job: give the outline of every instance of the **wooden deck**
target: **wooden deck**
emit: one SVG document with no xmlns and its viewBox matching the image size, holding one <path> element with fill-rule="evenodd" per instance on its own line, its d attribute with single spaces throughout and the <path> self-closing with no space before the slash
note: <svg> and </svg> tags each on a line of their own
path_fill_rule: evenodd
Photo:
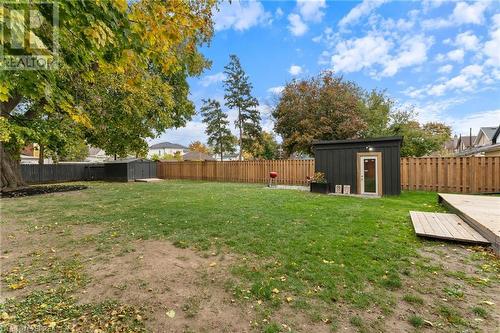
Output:
<svg viewBox="0 0 500 333">
<path fill-rule="evenodd" d="M 500 196 L 472 195 L 448 194 L 438 193 L 439 201 L 445 205 L 451 212 L 455 213 L 477 231 L 491 243 L 496 253 L 500 255 Z"/>
<path fill-rule="evenodd" d="M 483 244 L 489 244 L 490 242 L 482 236 L 475 230 L 455 214 L 440 213 L 422 212 L 410 211 L 410 214 L 416 234 L 420 236 L 458 241 L 463 242 Z"/>
</svg>

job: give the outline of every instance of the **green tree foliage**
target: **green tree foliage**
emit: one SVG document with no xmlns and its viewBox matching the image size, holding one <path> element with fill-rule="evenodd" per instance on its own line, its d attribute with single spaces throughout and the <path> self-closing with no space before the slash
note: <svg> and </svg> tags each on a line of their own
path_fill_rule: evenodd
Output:
<svg viewBox="0 0 500 333">
<path fill-rule="evenodd" d="M 205 131 L 208 137 L 208 143 L 215 153 L 220 155 L 221 161 L 223 160 L 223 155 L 226 153 L 235 153 L 235 145 L 237 140 L 231 132 L 229 128 L 229 121 L 227 120 L 227 116 L 222 110 L 219 102 L 215 100 L 209 99 L 207 100 L 203 100 L 203 105 L 201 108 L 201 113 L 203 117 L 203 121 L 207 127 Z"/>
<path fill-rule="evenodd" d="M 20 148 L 29 143 L 50 138 L 40 129 L 48 127 L 62 136 L 71 135 L 62 126 L 46 121 L 50 118 L 64 117 L 74 124 L 87 142 L 104 149 L 110 154 L 125 155 L 130 152 L 142 152 L 146 149 L 145 138 L 152 137 L 166 128 L 181 126 L 190 118 L 195 110 L 187 98 L 187 77 L 199 74 L 210 64 L 197 49 L 200 45 L 210 40 L 213 32 L 212 15 L 216 0 L 187 1 L 181 0 L 147 0 L 129 1 L 125 0 L 91 1 L 76 0 L 72 1 L 58 1 L 60 22 L 59 33 L 58 70 L 0 71 L 0 127 L 2 131 L 0 147 L 2 176 L 1 188 L 14 188 L 24 184 L 20 176 L 18 160 Z M 52 39 L 50 11 L 45 3 L 32 2 L 24 4 L 5 4 L 1 21 L 7 37 L 16 32 L 9 28 L 27 24 L 9 11 L 14 7 L 37 10 L 44 16 L 44 26 L 36 31 L 40 40 L 46 42 Z M 0 41 L 8 49 L 9 38 Z"/>
<path fill-rule="evenodd" d="M 194 141 L 190 143 L 188 147 L 189 151 L 194 152 L 198 152 L 206 154 L 210 154 L 211 153 L 210 148 L 206 145 L 199 141 Z"/>
<path fill-rule="evenodd" d="M 254 158 L 267 160 L 280 159 L 280 151 L 279 153 L 280 146 L 277 141 L 274 134 L 269 132 L 263 131 L 262 134 L 262 138 L 260 142 L 255 142 L 258 146 L 253 149 L 255 153 Z"/>
<path fill-rule="evenodd" d="M 283 147 L 286 153 L 301 152 L 311 154 L 311 145 L 314 140 L 323 140 L 344 139 L 358 137 L 367 127 L 360 105 L 361 90 L 355 83 L 344 80 L 340 77 L 335 77 L 332 72 L 326 72 L 307 80 L 293 81 L 286 85 L 273 112 L 273 116 L 276 120 L 275 130 L 283 139 Z"/>
<path fill-rule="evenodd" d="M 259 104 L 256 98 L 252 96 L 252 86 L 240 63 L 239 58 L 235 55 L 230 55 L 230 62 L 225 67 L 224 71 L 226 78 L 224 82 L 225 92 L 225 105 L 230 109 L 237 110 L 237 118 L 235 122 L 236 127 L 239 131 L 238 143 L 240 150 L 239 157 L 241 161 L 244 151 L 253 155 L 253 147 L 255 147 L 255 142 L 261 140 L 261 135 L 262 129 L 260 123 L 261 117 L 257 108 Z"/>
<path fill-rule="evenodd" d="M 335 76 L 330 72 L 325 72 L 315 77 L 301 81 L 293 81 L 286 86 L 272 114 L 276 120 L 275 131 L 283 137 L 283 147 L 288 154 L 295 152 L 312 153 L 311 148 L 312 142 L 316 140 L 333 140 L 355 138 L 369 138 L 387 136 L 404 136 L 401 156 L 425 156 L 440 150 L 442 146 L 451 136 L 451 128 L 443 123 L 434 123 L 420 124 L 416 119 L 416 115 L 412 107 L 400 107 L 382 91 L 375 90 L 366 92 L 354 83 Z"/>
</svg>

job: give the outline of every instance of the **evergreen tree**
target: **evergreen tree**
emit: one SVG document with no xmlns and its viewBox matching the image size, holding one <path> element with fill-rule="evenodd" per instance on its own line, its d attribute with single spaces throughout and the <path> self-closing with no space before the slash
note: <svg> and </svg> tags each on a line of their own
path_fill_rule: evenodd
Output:
<svg viewBox="0 0 500 333">
<path fill-rule="evenodd" d="M 242 160 L 243 151 L 249 152 L 253 155 L 252 148 L 257 140 L 259 143 L 261 136 L 260 115 L 257 109 L 259 104 L 256 98 L 251 95 L 252 86 L 247 76 L 241 66 L 239 59 L 236 55 L 230 55 L 230 63 L 224 67 L 224 72 L 227 78 L 224 82 L 225 92 L 225 104 L 229 109 L 237 110 L 238 114 L 235 124 L 239 132 L 238 143 L 240 149 L 239 154 L 239 159 Z"/>
<path fill-rule="evenodd" d="M 235 145 L 236 139 L 228 127 L 229 123 L 227 116 L 222 110 L 219 102 L 215 100 L 209 99 L 207 100 L 203 100 L 203 105 L 201 108 L 201 113 L 203 117 L 203 121 L 207 126 L 206 133 L 208 136 L 208 142 L 209 146 L 213 147 L 215 153 L 220 154 L 221 162 L 223 159 L 223 153 L 235 153 Z"/>
</svg>

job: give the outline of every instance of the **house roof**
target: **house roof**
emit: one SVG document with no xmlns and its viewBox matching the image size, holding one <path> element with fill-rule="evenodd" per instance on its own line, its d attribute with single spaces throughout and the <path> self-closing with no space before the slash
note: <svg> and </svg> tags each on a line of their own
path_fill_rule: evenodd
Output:
<svg viewBox="0 0 500 333">
<path fill-rule="evenodd" d="M 493 137 L 498 127 L 481 127 L 477 136 L 476 135 L 476 139 L 477 141 L 480 137 L 482 132 L 485 135 L 488 140 L 492 140 Z M 477 144 L 477 142 L 474 142 L 474 144 Z"/>
<path fill-rule="evenodd" d="M 463 142 L 465 147 L 470 147 L 474 144 L 476 137 L 477 136 L 461 136 L 457 142 L 457 149 L 460 145 L 462 141 Z"/>
<path fill-rule="evenodd" d="M 454 138 L 444 143 L 444 148 L 448 150 L 452 150 L 456 148 L 458 140 L 458 138 Z"/>
<path fill-rule="evenodd" d="M 182 156 L 183 160 L 188 161 L 211 161 L 215 160 L 213 157 L 207 154 L 199 152 L 188 152 Z"/>
<path fill-rule="evenodd" d="M 149 147 L 151 149 L 186 149 L 188 148 L 184 146 L 179 144 L 168 142 L 162 142 L 160 143 L 154 144 Z"/>
<path fill-rule="evenodd" d="M 499 125 L 492 138 L 492 142 L 493 144 L 498 143 L 500 143 L 498 139 L 500 138 L 500 125 Z"/>
<path fill-rule="evenodd" d="M 478 147 L 473 147 L 464 151 L 457 153 L 457 156 L 463 156 L 474 155 L 480 153 L 492 151 L 500 151 L 500 143 L 496 144 L 495 144 Z"/>
<path fill-rule="evenodd" d="M 106 155 L 104 150 L 100 148 L 94 147 L 89 147 L 88 151 L 88 155 L 91 156 L 95 156 L 101 153 L 103 154 L 101 155 Z"/>
</svg>

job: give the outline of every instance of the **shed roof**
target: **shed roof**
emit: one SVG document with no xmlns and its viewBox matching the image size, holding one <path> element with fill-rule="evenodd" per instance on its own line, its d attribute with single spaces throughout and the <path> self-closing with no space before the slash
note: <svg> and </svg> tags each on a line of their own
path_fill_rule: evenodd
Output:
<svg viewBox="0 0 500 333">
<path fill-rule="evenodd" d="M 404 138 L 401 136 L 392 136 L 390 137 L 366 138 L 358 139 L 356 139 L 336 140 L 320 141 L 315 141 L 314 140 L 313 145 L 330 145 L 335 144 L 354 143 L 363 143 L 378 142 L 393 141 L 397 141 L 401 142 Z"/>
<path fill-rule="evenodd" d="M 168 142 L 162 142 L 160 143 L 154 144 L 149 147 L 151 149 L 164 149 L 162 148 L 169 149 L 186 149 L 188 148 L 184 146 L 179 144 Z"/>
</svg>

